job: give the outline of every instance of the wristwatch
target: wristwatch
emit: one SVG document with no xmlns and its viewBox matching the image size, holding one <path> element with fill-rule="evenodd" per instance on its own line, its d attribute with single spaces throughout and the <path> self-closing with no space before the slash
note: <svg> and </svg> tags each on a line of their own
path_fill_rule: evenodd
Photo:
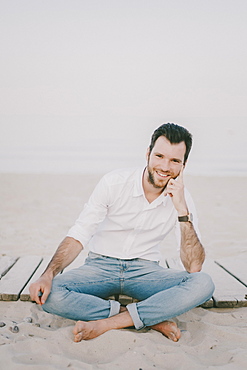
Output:
<svg viewBox="0 0 247 370">
<path fill-rule="evenodd" d="M 193 221 L 193 217 L 192 213 L 187 214 L 189 215 L 182 216 L 178 216 L 178 221 L 181 222 L 191 222 Z"/>
</svg>

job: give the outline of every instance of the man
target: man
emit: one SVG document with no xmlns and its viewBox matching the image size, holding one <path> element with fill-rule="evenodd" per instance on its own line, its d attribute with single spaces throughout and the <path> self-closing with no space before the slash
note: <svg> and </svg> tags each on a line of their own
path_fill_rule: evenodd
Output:
<svg viewBox="0 0 247 370">
<path fill-rule="evenodd" d="M 183 183 L 183 170 L 188 158 L 192 143 L 192 136 L 184 127 L 168 123 L 160 126 L 153 134 L 147 154 L 147 167 L 143 169 L 114 171 L 104 176 L 97 186 L 76 222 L 58 248 L 46 270 L 40 278 L 30 286 L 31 299 L 42 305 L 45 311 L 78 321 L 73 330 L 75 342 L 94 338 L 109 330 L 133 326 L 137 329 L 148 327 L 158 331 L 173 341 L 178 341 L 181 335 L 179 328 L 171 319 L 203 303 L 212 296 L 214 287 L 210 277 L 201 271 L 205 256 L 204 249 L 198 237 L 197 217 L 193 202 Z M 159 266 L 160 255 L 159 244 L 173 228 L 180 242 L 180 256 L 186 271 L 179 271 Z M 89 255 L 84 265 L 78 268 L 56 276 L 62 270 L 73 261 L 86 244 L 90 250 Z M 138 303 L 132 303 L 124 307 L 114 300 L 106 299 L 115 294 L 124 294 L 137 299 Z"/>
</svg>

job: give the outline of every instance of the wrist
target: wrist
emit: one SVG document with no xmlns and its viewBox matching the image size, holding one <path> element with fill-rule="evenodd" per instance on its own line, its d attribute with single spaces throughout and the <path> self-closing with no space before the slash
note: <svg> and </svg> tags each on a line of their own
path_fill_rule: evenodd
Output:
<svg viewBox="0 0 247 370">
<path fill-rule="evenodd" d="M 179 209 L 177 212 L 179 217 L 188 215 L 189 213 L 187 206 L 186 208 Z"/>
<path fill-rule="evenodd" d="M 42 274 L 42 278 L 49 280 L 53 280 L 53 279 L 55 275 L 53 271 L 49 269 L 48 271 L 48 269 Z"/>
</svg>

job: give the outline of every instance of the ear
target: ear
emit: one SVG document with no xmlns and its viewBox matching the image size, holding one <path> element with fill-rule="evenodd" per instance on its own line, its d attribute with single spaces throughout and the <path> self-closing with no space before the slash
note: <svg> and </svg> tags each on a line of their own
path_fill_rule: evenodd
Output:
<svg viewBox="0 0 247 370">
<path fill-rule="evenodd" d="M 147 162 L 148 162 L 150 154 L 150 151 L 148 146 L 146 153 L 146 158 Z"/>
</svg>

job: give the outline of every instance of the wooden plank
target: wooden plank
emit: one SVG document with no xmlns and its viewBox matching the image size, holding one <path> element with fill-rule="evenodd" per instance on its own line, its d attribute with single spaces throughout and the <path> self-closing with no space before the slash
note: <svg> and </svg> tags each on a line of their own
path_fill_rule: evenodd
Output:
<svg viewBox="0 0 247 370">
<path fill-rule="evenodd" d="M 215 286 L 215 291 L 213 295 L 214 302 L 216 307 L 240 307 L 247 306 L 247 301 L 245 297 L 247 292 L 247 289 L 237 280 L 226 271 L 218 265 L 212 261 L 205 261 L 203 271 L 207 272 L 212 278 L 214 282 Z"/>
<path fill-rule="evenodd" d="M 138 302 L 138 300 L 126 295 L 117 294 L 108 298 L 110 299 L 114 299 L 119 302 L 120 302 L 120 304 L 125 306 L 132 303 Z"/>
<path fill-rule="evenodd" d="M 179 270 L 185 270 L 185 269 L 180 259 L 180 258 L 175 257 L 177 258 L 170 258 L 166 260 L 166 262 L 168 267 L 171 268 Z M 209 308 L 214 306 L 214 302 L 212 298 L 211 299 L 205 302 L 200 306 L 204 308 Z"/>
<path fill-rule="evenodd" d="M 42 257 L 32 255 L 34 256 L 26 256 L 20 257 L 16 263 L 10 271 L 1 279 L 0 284 L 0 300 L 8 300 L 6 301 L 14 300 L 18 300 L 20 294 L 30 279 L 42 260 Z"/>
<path fill-rule="evenodd" d="M 210 275 L 214 281 L 215 287 L 214 295 L 213 296 L 214 306 L 219 307 L 238 307 L 247 306 L 247 301 L 245 297 L 247 292 L 246 293 L 246 288 L 227 272 L 218 265 L 211 260 L 206 260 L 204 264 L 202 270 Z M 175 259 L 169 259 L 167 262 L 169 267 L 174 268 L 182 268 L 182 263 Z"/>
<path fill-rule="evenodd" d="M 45 270 L 48 264 L 51 259 L 51 256 L 45 256 L 37 269 L 28 283 L 21 293 L 20 296 L 20 300 L 23 301 L 31 301 L 30 297 L 29 288 L 30 284 L 31 284 L 39 278 Z"/>
<path fill-rule="evenodd" d="M 243 258 L 239 258 L 237 259 L 233 257 L 229 257 L 218 259 L 215 262 L 227 271 L 243 284 L 247 287 L 247 260 L 245 255 Z"/>
<path fill-rule="evenodd" d="M 247 306 L 246 272 L 246 264 L 244 260 L 235 259 L 233 264 L 231 258 L 226 259 L 220 259 L 215 262 L 208 260 L 203 264 L 203 271 L 209 274 L 212 278 L 215 284 L 215 290 L 213 298 L 202 305 L 202 307 L 212 307 L 214 302 L 215 307 L 232 307 Z M 30 300 L 28 286 L 42 274 L 51 258 L 47 256 L 42 262 L 42 257 L 38 256 L 29 256 L 21 257 L 15 264 L 16 258 L 4 256 L 0 260 L 0 273 L 5 274 L 0 281 L 0 300 L 16 300 L 20 297 L 23 300 Z M 68 271 L 83 265 L 88 253 L 84 251 L 64 270 Z M 183 270 L 185 270 L 179 258 L 171 258 L 166 261 L 168 267 Z M 130 298 L 121 296 L 119 299 L 125 300 Z"/>
<path fill-rule="evenodd" d="M 17 258 L 16 257 L 6 256 L 1 256 L 0 259 L 0 279 L 5 275 L 14 264 L 17 260 Z"/>
</svg>

